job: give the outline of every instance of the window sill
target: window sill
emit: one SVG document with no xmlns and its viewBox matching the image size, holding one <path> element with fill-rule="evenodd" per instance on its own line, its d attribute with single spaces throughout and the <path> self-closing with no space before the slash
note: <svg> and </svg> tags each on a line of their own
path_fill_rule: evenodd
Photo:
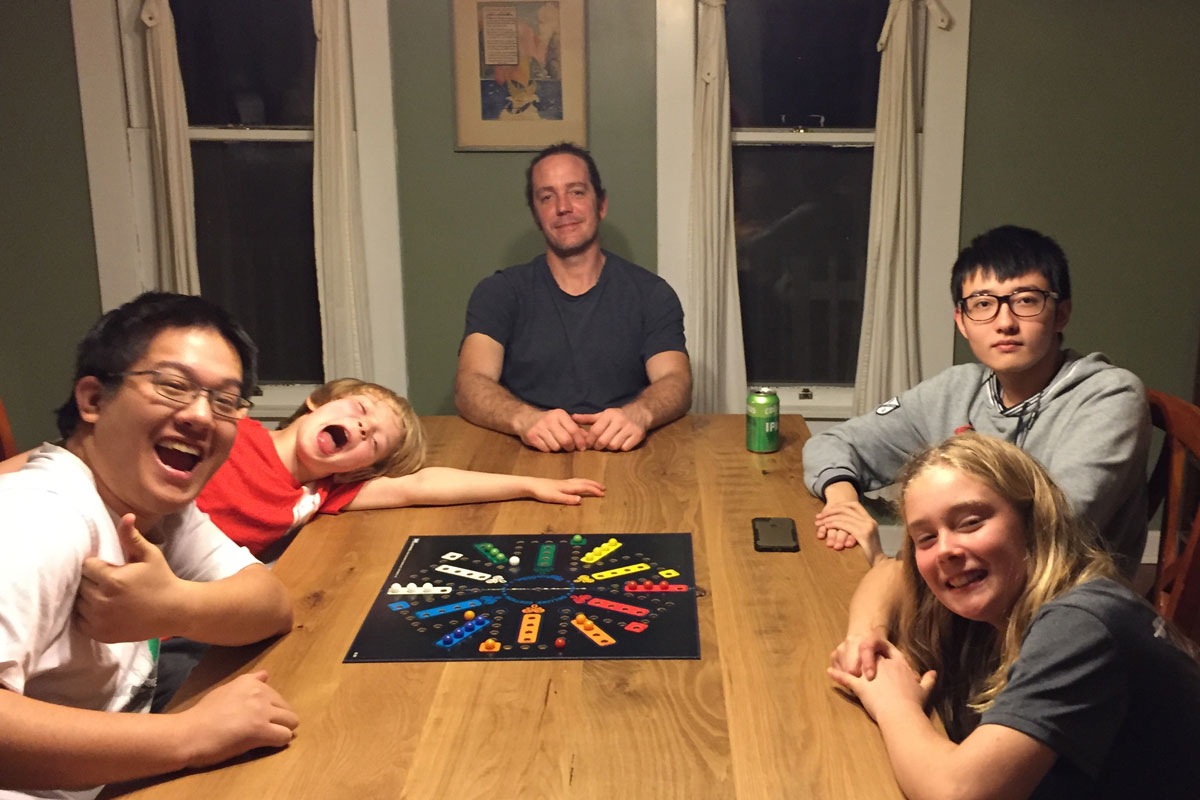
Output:
<svg viewBox="0 0 1200 800">
<path fill-rule="evenodd" d="M 251 411 L 251 417 L 260 421 L 277 421 L 289 417 L 307 398 L 319 386 L 316 384 L 267 384 L 259 386 L 263 393 L 252 398 L 254 405 Z"/>
<path fill-rule="evenodd" d="M 780 413 L 785 414 L 800 414 L 807 420 L 844 420 L 852 417 L 853 387 L 805 384 L 774 386 L 780 401 Z"/>
</svg>

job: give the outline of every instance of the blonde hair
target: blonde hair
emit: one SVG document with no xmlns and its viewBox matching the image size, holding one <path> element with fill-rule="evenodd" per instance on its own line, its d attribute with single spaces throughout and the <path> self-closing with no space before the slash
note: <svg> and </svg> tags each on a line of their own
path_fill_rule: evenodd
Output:
<svg viewBox="0 0 1200 800">
<path fill-rule="evenodd" d="M 1120 580 L 1112 558 L 1100 546 L 1092 528 L 1075 515 L 1067 499 L 1039 462 L 1012 444 L 975 433 L 964 433 L 916 455 L 899 476 L 901 512 L 912 481 L 932 467 L 950 468 L 981 482 L 1013 506 L 1022 522 L 1026 548 L 1025 585 L 1008 616 L 1006 627 L 1001 632 L 984 622 L 967 620 L 954 614 L 939 602 L 918 572 L 911 537 L 904 538 L 900 556 L 907 589 L 898 627 L 901 646 L 914 661 L 919 672 L 934 668 L 939 676 L 933 699 L 949 732 L 965 731 L 967 711 L 981 713 L 989 708 L 1006 685 L 1008 672 L 1017 658 L 1028 625 L 1039 608 L 1079 584 L 1102 577 Z"/>
<path fill-rule="evenodd" d="M 412 473 L 421 468 L 426 454 L 426 437 L 417 415 L 407 400 L 381 385 L 350 378 L 342 378 L 327 383 L 312 392 L 307 401 L 298 408 L 292 415 L 278 424 L 277 429 L 282 430 L 314 409 L 332 401 L 352 395 L 364 394 L 384 402 L 394 411 L 400 424 L 401 432 L 394 448 L 373 464 L 353 472 L 334 474 L 334 480 L 339 483 L 359 482 L 382 476 L 397 477 Z"/>
</svg>

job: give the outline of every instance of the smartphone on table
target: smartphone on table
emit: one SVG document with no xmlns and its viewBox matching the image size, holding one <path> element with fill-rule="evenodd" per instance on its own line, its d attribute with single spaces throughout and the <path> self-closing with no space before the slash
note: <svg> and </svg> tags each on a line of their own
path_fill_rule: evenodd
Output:
<svg viewBox="0 0 1200 800">
<path fill-rule="evenodd" d="M 799 547 L 795 523 L 791 518 L 775 517 L 761 517 L 752 519 L 755 550 L 769 552 L 798 552 Z"/>
</svg>

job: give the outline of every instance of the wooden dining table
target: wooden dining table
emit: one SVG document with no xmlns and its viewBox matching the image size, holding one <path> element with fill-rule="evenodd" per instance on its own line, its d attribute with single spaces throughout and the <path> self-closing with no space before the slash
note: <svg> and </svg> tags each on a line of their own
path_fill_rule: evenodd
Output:
<svg viewBox="0 0 1200 800">
<path fill-rule="evenodd" d="M 744 418 L 736 415 L 689 415 L 654 432 L 633 452 L 541 453 L 455 417 L 426 417 L 430 465 L 558 478 L 589 477 L 606 485 L 605 495 L 569 507 L 530 500 L 355 512 L 320 517 L 302 530 L 274 567 L 294 598 L 295 628 L 287 635 L 256 647 L 212 648 L 172 704 L 184 708 L 208 687 L 240 673 L 262 668 L 301 718 L 294 740 L 284 749 L 254 752 L 225 765 L 107 789 L 104 796 L 153 800 L 195 798 L 445 798 L 711 798 L 715 800 L 901 797 L 876 727 L 859 705 L 834 688 L 825 673 L 831 651 L 842 638 L 849 599 L 867 564 L 858 550 L 835 552 L 815 538 L 813 516 L 822 506 L 803 486 L 801 450 L 809 432 L 801 416 L 782 416 L 779 452 L 755 455 L 745 448 Z M 553 534 L 610 535 L 666 532 L 692 533 L 701 656 L 698 660 L 603 660 L 597 659 L 344 663 L 348 649 L 409 536 Z M 753 517 L 791 517 L 799 530 L 800 552 L 757 552 L 750 527 Z"/>
</svg>

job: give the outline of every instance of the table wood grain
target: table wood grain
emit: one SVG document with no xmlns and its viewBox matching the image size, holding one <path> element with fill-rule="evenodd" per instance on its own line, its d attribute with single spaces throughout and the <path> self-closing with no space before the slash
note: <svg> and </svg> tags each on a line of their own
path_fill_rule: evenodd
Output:
<svg viewBox="0 0 1200 800">
<path fill-rule="evenodd" d="M 373 798 L 450 799 L 667 797 L 733 799 L 901 797 L 876 728 L 860 707 L 834 689 L 823 672 L 844 628 L 848 600 L 867 566 L 858 551 L 836 553 L 815 539 L 812 518 L 821 505 L 802 487 L 801 447 L 809 432 L 799 416 L 783 416 L 781 451 L 763 456 L 746 452 L 741 415 L 690 415 L 654 433 L 633 453 L 542 454 L 452 417 L 426 418 L 433 465 L 556 477 L 587 476 L 605 483 L 608 495 L 571 508 L 528 501 L 348 513 L 319 519 L 305 527 L 275 567 L 296 603 L 296 629 L 266 646 L 213 649 L 183 688 L 174 706 L 186 707 L 205 686 L 260 667 L 301 717 L 295 740 L 284 750 L 253 753 L 221 767 L 106 790 L 105 796 L 136 798 Z M 702 659 L 344 664 L 342 660 L 408 535 L 565 533 L 602 534 L 692 531 Z M 800 533 L 800 553 L 759 553 L 753 549 L 750 520 L 757 516 L 792 516 Z"/>
</svg>

